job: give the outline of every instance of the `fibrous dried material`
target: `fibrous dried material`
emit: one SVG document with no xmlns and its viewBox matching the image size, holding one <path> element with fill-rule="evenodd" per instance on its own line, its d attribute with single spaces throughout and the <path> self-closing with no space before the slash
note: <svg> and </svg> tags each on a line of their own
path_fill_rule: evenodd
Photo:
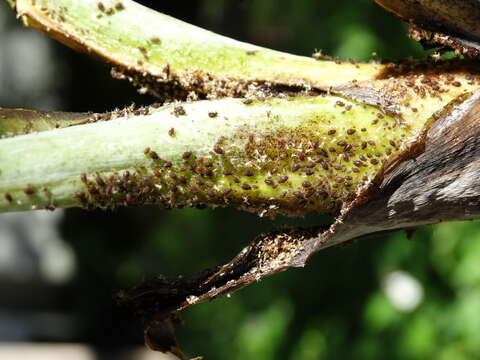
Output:
<svg viewBox="0 0 480 360">
<path fill-rule="evenodd" d="M 478 57 L 480 53 L 480 28 L 478 25 L 480 22 L 480 2 L 475 0 L 373 0 L 395 14 L 411 25 L 409 34 L 414 39 L 423 43 L 439 47 L 449 47 L 455 49 L 458 54 L 466 55 L 474 57 Z"/>
</svg>

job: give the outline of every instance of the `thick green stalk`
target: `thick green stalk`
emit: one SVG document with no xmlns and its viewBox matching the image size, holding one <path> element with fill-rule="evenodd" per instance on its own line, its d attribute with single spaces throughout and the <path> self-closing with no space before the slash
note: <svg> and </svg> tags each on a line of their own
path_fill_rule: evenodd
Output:
<svg viewBox="0 0 480 360">
<path fill-rule="evenodd" d="M 310 211 L 336 212 L 342 202 L 355 197 L 356 191 L 376 175 L 383 163 L 396 154 L 420 132 L 424 122 L 404 124 L 372 107 L 334 96 L 272 99 L 257 101 L 229 99 L 172 105 L 130 114 L 112 121 L 103 121 L 3 139 L 0 143 L 0 211 L 13 211 L 41 208 L 78 206 L 108 208 L 125 205 L 159 204 L 165 208 L 183 206 L 224 206 L 229 204 L 265 215 L 283 214 L 300 215 Z"/>
<path fill-rule="evenodd" d="M 249 85 L 271 84 L 320 88 L 324 89 L 349 83 L 353 80 L 359 81 L 372 80 L 380 76 L 387 66 L 377 63 L 354 63 L 302 57 L 264 48 L 234 40 L 191 25 L 154 11 L 129 0 L 16 0 L 15 6 L 25 25 L 40 29 L 69 46 L 99 57 L 118 68 L 116 74 L 121 78 L 123 74 L 145 90 L 159 96 L 184 97 L 188 95 L 215 97 L 221 97 L 244 94 L 249 90 Z"/>
</svg>

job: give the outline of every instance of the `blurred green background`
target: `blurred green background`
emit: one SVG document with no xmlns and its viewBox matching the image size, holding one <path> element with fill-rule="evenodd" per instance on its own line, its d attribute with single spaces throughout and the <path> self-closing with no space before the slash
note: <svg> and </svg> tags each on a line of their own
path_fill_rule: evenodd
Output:
<svg viewBox="0 0 480 360">
<path fill-rule="evenodd" d="M 206 355 L 207 359 L 315 360 L 320 359 L 480 359 L 480 224 L 476 222 L 443 224 L 419 229 L 409 241 L 403 233 L 363 240 L 345 247 L 328 249 L 317 254 L 304 269 L 293 269 L 258 282 L 226 298 L 195 306 L 181 314 L 186 323 L 179 328 L 178 337 L 187 353 Z M 154 208 L 142 208 L 104 212 L 66 211 L 59 225 L 61 237 L 73 251 L 76 266 L 73 276 L 61 285 L 47 285 L 51 295 L 39 311 L 61 311 L 74 324 L 64 337 L 43 332 L 32 335 L 26 340 L 84 342 L 94 345 L 100 355 L 106 349 L 142 343 L 141 326 L 131 314 L 114 306 L 111 295 L 115 289 L 130 287 L 146 277 L 160 273 L 168 276 L 189 275 L 229 260 L 259 233 L 281 227 L 324 223 L 331 220 L 315 214 L 302 219 L 279 218 L 273 221 L 230 209 L 182 210 L 164 211 Z M 421 47 L 405 36 L 406 30 L 401 22 L 368 0 L 321 1 L 317 0 L 197 0 L 184 2 L 142 1 L 146 5 L 189 22 L 232 37 L 260 45 L 307 56 L 320 49 L 326 54 L 355 60 L 417 58 L 427 56 Z M 137 93 L 127 83 L 111 80 L 107 67 L 30 30 L 21 29 L 12 12 L 2 3 L 0 18 L 3 34 L 0 38 L 0 49 L 13 49 L 18 43 L 8 44 L 7 31 L 34 36 L 49 55 L 48 88 L 36 92 L 29 88 L 13 97 L 8 83 L 2 83 L 1 106 L 42 108 L 47 110 L 104 111 L 132 103 L 147 104 L 155 100 Z M 32 296 L 30 303 L 3 302 L 3 309 L 37 309 L 36 299 Z M 0 297 L 16 299 L 15 286 L 2 291 Z M 36 59 L 38 49 L 30 47 L 27 52 Z M 0 67 L 5 73 L 6 59 Z"/>
</svg>

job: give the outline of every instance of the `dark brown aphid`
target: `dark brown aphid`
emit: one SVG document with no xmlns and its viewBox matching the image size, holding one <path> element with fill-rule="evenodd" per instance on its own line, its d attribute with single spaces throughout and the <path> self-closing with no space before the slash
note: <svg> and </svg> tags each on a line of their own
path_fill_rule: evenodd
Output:
<svg viewBox="0 0 480 360">
<path fill-rule="evenodd" d="M 81 192 L 76 192 L 74 195 L 74 197 L 82 201 L 86 201 L 86 193 L 83 191 L 79 191 Z"/>
<path fill-rule="evenodd" d="M 170 162 L 165 162 L 163 166 L 166 168 L 170 168 L 174 165 Z"/>
<path fill-rule="evenodd" d="M 243 183 L 241 186 L 242 189 L 245 190 L 251 190 L 251 186 L 249 184 Z"/>
<path fill-rule="evenodd" d="M 104 10 L 105 12 L 105 7 L 103 3 L 102 2 L 98 2 L 97 5 L 98 9 L 103 12 Z"/>
<path fill-rule="evenodd" d="M 182 116 L 186 115 L 186 112 L 182 105 L 181 107 L 179 104 L 179 106 L 175 106 L 174 109 L 174 115 L 178 117 L 178 116 Z"/>
<path fill-rule="evenodd" d="M 29 196 L 34 194 L 35 193 L 35 189 L 30 185 L 28 185 L 24 190 L 23 188 L 23 192 L 27 195 L 29 195 Z"/>
<path fill-rule="evenodd" d="M 354 129 L 348 129 L 347 132 L 348 135 L 352 135 L 357 131 Z"/>
<path fill-rule="evenodd" d="M 104 187 L 106 184 L 104 180 L 99 175 L 96 179 L 96 183 L 100 186 Z"/>
<path fill-rule="evenodd" d="M 308 171 L 305 171 L 305 174 L 308 176 L 310 176 L 314 174 L 314 171 L 310 170 L 306 170 Z"/>
<path fill-rule="evenodd" d="M 259 51 L 255 50 L 247 50 L 246 53 L 246 55 L 250 55 L 248 56 L 254 55 Z"/>
<path fill-rule="evenodd" d="M 159 155 L 154 151 L 150 151 L 149 155 L 150 157 L 151 158 L 155 160 L 158 160 L 159 159 Z"/>
<path fill-rule="evenodd" d="M 302 167 L 300 164 L 294 164 L 291 169 L 292 172 L 296 172 L 298 170 Z"/>
<path fill-rule="evenodd" d="M 244 173 L 245 176 L 250 177 L 254 175 L 253 171 L 249 170 L 246 170 Z"/>
<path fill-rule="evenodd" d="M 96 187 L 92 186 L 91 186 L 88 188 L 88 192 L 93 195 L 95 195 L 99 193 L 98 189 Z"/>
<path fill-rule="evenodd" d="M 184 152 L 182 155 L 182 158 L 185 159 L 189 159 L 193 153 L 191 152 L 193 151 L 186 151 L 188 152 Z"/>
<path fill-rule="evenodd" d="M 293 193 L 293 194 L 296 198 L 301 199 L 303 199 L 303 196 L 301 192 L 300 191 L 296 191 L 294 192 Z"/>
<path fill-rule="evenodd" d="M 461 82 L 457 81 L 456 81 L 451 84 L 456 87 L 461 87 L 462 86 Z"/>
<path fill-rule="evenodd" d="M 115 4 L 115 9 L 119 11 L 123 10 L 124 8 L 124 7 L 123 3 L 119 2 Z"/>
<path fill-rule="evenodd" d="M 326 133 L 329 135 L 334 135 L 336 132 L 337 131 L 333 129 L 331 130 L 330 130 Z"/>
<path fill-rule="evenodd" d="M 218 113 L 216 112 L 209 112 L 208 115 L 210 118 L 216 118 L 218 115 Z"/>
<path fill-rule="evenodd" d="M 371 164 L 376 165 L 378 164 L 378 160 L 374 159 L 371 159 L 370 162 Z"/>
<path fill-rule="evenodd" d="M 265 185 L 266 183 L 268 186 L 272 186 L 272 188 L 275 184 L 274 181 L 273 181 L 269 179 L 265 179 L 264 183 L 265 181 Z"/>
<path fill-rule="evenodd" d="M 4 194 L 4 197 L 8 202 L 12 202 L 13 200 L 13 198 L 11 194 L 7 192 L 7 193 Z"/>
<path fill-rule="evenodd" d="M 337 100 L 336 105 L 342 107 L 346 105 L 342 102 L 342 101 L 338 101 Z"/>
<path fill-rule="evenodd" d="M 240 179 L 237 177 L 233 177 L 232 180 L 236 183 L 240 183 Z"/>
<path fill-rule="evenodd" d="M 253 103 L 253 100 L 251 99 L 246 99 L 242 101 L 244 103 L 242 104 L 248 105 Z"/>
<path fill-rule="evenodd" d="M 234 173 L 230 170 L 227 169 L 223 171 L 223 175 L 228 176 L 232 175 Z"/>
<path fill-rule="evenodd" d="M 288 180 L 288 176 L 286 175 L 282 176 L 278 179 L 279 184 L 280 183 L 284 183 Z"/>
<path fill-rule="evenodd" d="M 209 190 L 208 189 L 207 194 L 210 198 L 214 198 L 215 196 L 215 192 L 213 190 Z"/>
<path fill-rule="evenodd" d="M 169 129 L 168 134 L 169 136 L 173 137 L 175 134 L 175 130 L 176 129 L 173 128 Z"/>
<path fill-rule="evenodd" d="M 308 189 L 305 193 L 305 197 L 308 198 L 312 196 L 312 194 L 313 196 L 315 192 L 314 190 L 310 188 L 311 189 Z"/>
<path fill-rule="evenodd" d="M 109 8 L 104 12 L 108 15 L 112 15 L 114 12 L 113 8 Z"/>
<path fill-rule="evenodd" d="M 54 211 L 56 209 L 55 205 L 51 204 L 48 205 L 44 208 L 49 211 Z"/>
<path fill-rule="evenodd" d="M 88 180 L 87 179 L 87 175 L 84 173 L 83 172 L 80 176 L 81 181 L 85 184 L 87 184 Z"/>
<path fill-rule="evenodd" d="M 214 152 L 220 155 L 223 154 L 224 154 L 224 150 L 218 145 L 215 145 L 213 149 Z"/>
<path fill-rule="evenodd" d="M 308 188 L 312 186 L 312 184 L 308 181 L 304 181 L 302 184 L 302 185 L 304 188 Z"/>
<path fill-rule="evenodd" d="M 222 192 L 223 196 L 228 196 L 232 191 L 233 190 L 229 188 L 227 189 L 226 189 Z"/>
</svg>

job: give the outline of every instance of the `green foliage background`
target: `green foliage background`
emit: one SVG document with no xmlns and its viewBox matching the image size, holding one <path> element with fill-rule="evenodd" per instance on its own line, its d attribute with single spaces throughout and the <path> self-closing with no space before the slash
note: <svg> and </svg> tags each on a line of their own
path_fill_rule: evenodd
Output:
<svg viewBox="0 0 480 360">
<path fill-rule="evenodd" d="M 304 269 L 293 269 L 261 281 L 226 298 L 195 306 L 182 314 L 186 324 L 179 328 L 179 341 L 189 353 L 207 355 L 207 359 L 317 360 L 324 359 L 480 359 L 480 228 L 478 222 L 444 224 L 419 229 L 409 241 L 403 233 L 363 240 L 343 248 L 328 249 L 317 254 Z M 79 273 L 63 294 L 61 307 L 75 315 L 79 327 L 77 341 L 87 341 L 100 347 L 141 342 L 141 328 L 131 315 L 112 306 L 111 295 L 114 289 L 132 286 L 146 276 L 161 273 L 170 276 L 189 275 L 227 261 L 259 233 L 283 226 L 319 224 L 331 220 L 316 214 L 302 219 L 279 218 L 273 221 L 230 209 L 183 210 L 167 211 L 150 209 L 124 209 L 110 213 L 69 210 L 62 226 L 62 234 L 76 251 Z M 427 56 L 420 46 L 405 37 L 405 28 L 401 22 L 368 0 L 321 1 L 317 0 L 258 0 L 244 1 L 204 0 L 178 4 L 157 4 L 162 2 L 142 2 L 156 9 L 238 39 L 298 54 L 308 55 L 320 48 L 325 54 L 359 60 L 382 59 Z M 68 110 L 77 111 L 93 110 L 100 111 L 127 104 L 132 99 L 140 103 L 150 103 L 153 99 L 137 95 L 125 84 L 108 79 L 108 71 L 93 61 L 56 44 L 56 54 L 71 67 L 71 78 L 64 90 Z M 422 284 L 424 297 L 418 307 L 408 313 L 397 310 L 381 287 L 387 273 L 397 270 L 407 272 Z"/>
</svg>

